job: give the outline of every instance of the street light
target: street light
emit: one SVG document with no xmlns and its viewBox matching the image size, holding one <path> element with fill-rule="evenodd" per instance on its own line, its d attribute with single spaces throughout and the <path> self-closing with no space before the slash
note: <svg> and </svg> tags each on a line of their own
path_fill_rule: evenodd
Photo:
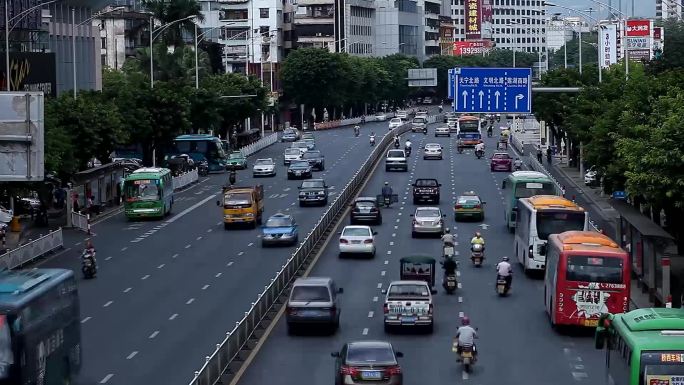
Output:
<svg viewBox="0 0 684 385">
<path fill-rule="evenodd" d="M 39 4 L 29 8 L 10 18 L 8 12 L 8 0 L 4 0 L 4 12 L 5 34 L 5 47 L 6 81 L 6 91 L 10 91 L 11 80 L 10 75 L 10 57 L 9 38 L 9 34 L 14 28 L 16 24 L 10 27 L 10 23 L 16 20 L 17 23 L 30 13 L 46 5 L 54 3 L 61 0 L 52 0 L 45 2 Z"/>
<path fill-rule="evenodd" d="M 167 23 L 160 26 L 155 29 L 154 26 L 154 16 L 150 14 L 150 31 L 149 35 L 150 39 L 150 82 L 151 88 L 154 88 L 154 80 L 153 57 L 153 42 L 156 38 L 160 36 L 162 31 L 170 26 L 179 22 L 191 19 L 197 16 L 193 15 L 178 19 Z M 154 33 L 157 33 L 157 36 L 154 36 Z"/>
<path fill-rule="evenodd" d="M 199 74 L 198 67 L 199 69 L 198 54 L 198 44 L 204 39 L 206 34 L 217 29 L 237 23 L 235 22 L 231 22 L 233 23 L 228 23 L 218 26 L 210 28 L 198 35 L 198 31 L 197 30 L 198 26 L 195 22 L 194 26 L 195 32 L 194 36 L 195 42 L 194 41 L 195 49 L 195 88 L 198 89 L 199 87 Z"/>
<path fill-rule="evenodd" d="M 505 27 L 513 28 L 515 38 L 508 38 L 508 40 L 513 44 L 511 44 L 513 48 L 513 66 L 515 69 L 516 65 L 516 52 L 517 40 L 516 42 L 517 34 L 517 27 L 515 26 L 519 25 L 519 23 L 514 21 L 509 24 L 505 24 Z"/>
</svg>

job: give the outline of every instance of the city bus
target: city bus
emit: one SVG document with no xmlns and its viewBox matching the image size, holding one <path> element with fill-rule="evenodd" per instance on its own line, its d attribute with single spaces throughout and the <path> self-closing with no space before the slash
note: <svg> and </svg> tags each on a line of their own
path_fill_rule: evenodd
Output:
<svg viewBox="0 0 684 385">
<path fill-rule="evenodd" d="M 595 335 L 595 349 L 605 350 L 605 380 L 601 383 L 613 385 L 675 385 L 682 384 L 684 380 L 684 309 L 662 308 L 643 308 L 620 314 L 606 314 L 601 317 Z"/>
<path fill-rule="evenodd" d="M 156 217 L 161 218 L 170 213 L 174 202 L 174 194 L 173 181 L 171 170 L 164 168 L 141 168 L 128 175 L 124 181 L 123 192 L 124 208 L 124 212 L 127 218 L 131 219 L 147 217 Z"/>
<path fill-rule="evenodd" d="M 59 385 L 72 383 L 81 368 L 81 346 L 79 301 L 76 280 L 73 271 L 62 269 L 32 269 L 30 270 L 0 271 L 0 385 L 31 384 Z"/>
<path fill-rule="evenodd" d="M 592 231 L 567 231 L 559 234 L 552 234 L 549 238 L 546 257 L 547 263 L 544 282 L 545 309 L 553 325 L 577 325 L 596 328 L 600 316 L 605 313 L 621 313 L 629 311 L 630 287 L 630 270 L 629 255 L 612 240 L 603 234 Z"/>
<path fill-rule="evenodd" d="M 459 117 L 457 121 L 457 138 L 463 147 L 467 147 L 474 146 L 482 139 L 481 132 L 480 123 L 481 123 L 479 118 L 471 115 L 464 115 Z"/>
<path fill-rule="evenodd" d="M 534 171 L 515 171 L 507 176 L 502 183 L 502 190 L 504 190 L 505 206 L 505 217 L 506 225 L 511 233 L 514 231 L 516 223 L 516 213 L 519 198 L 527 198 L 536 195 L 560 195 L 555 185 L 551 179 L 543 173 Z"/>
<path fill-rule="evenodd" d="M 191 134 L 178 136 L 174 139 L 172 148 L 166 154 L 170 156 L 174 155 L 187 154 L 197 163 L 205 159 L 207 160 L 210 172 L 215 171 L 226 171 L 227 156 L 220 138 L 207 134 Z"/>
<path fill-rule="evenodd" d="M 585 231 L 590 230 L 589 215 L 584 209 L 571 201 L 555 195 L 537 195 L 532 197 L 519 199 L 515 230 L 515 255 L 526 273 L 531 270 L 543 270 L 545 266 L 546 244 L 550 235 L 572 230 Z"/>
</svg>

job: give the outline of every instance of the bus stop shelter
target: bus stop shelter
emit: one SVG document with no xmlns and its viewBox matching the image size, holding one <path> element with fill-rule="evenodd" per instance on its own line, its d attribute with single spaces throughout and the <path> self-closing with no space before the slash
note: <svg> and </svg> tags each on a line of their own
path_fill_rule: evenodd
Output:
<svg viewBox="0 0 684 385">
<path fill-rule="evenodd" d="M 77 173 L 72 177 L 73 186 L 72 184 L 71 204 L 77 202 L 80 209 L 87 208 L 87 197 L 92 196 L 95 209 L 107 206 L 111 206 L 119 203 L 118 199 L 120 192 L 117 186 L 120 181 L 124 176 L 124 166 L 119 162 L 115 162 L 91 168 Z"/>
<path fill-rule="evenodd" d="M 617 231 L 621 246 L 629 253 L 632 267 L 632 275 L 637 281 L 637 285 L 644 293 L 648 293 L 649 300 L 657 306 L 663 306 L 674 301 L 673 306 L 679 307 L 682 289 L 682 285 L 676 282 L 684 282 L 684 279 L 677 278 L 683 270 L 684 264 L 683 257 L 677 254 L 675 239 L 667 232 L 633 206 L 624 201 L 615 200 L 610 202 L 619 215 Z"/>
</svg>

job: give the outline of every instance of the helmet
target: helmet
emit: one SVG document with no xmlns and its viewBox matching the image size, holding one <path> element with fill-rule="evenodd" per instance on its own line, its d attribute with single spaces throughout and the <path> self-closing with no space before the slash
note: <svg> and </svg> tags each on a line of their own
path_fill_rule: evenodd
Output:
<svg viewBox="0 0 684 385">
<path fill-rule="evenodd" d="M 449 228 L 445 228 L 445 233 L 447 233 L 447 235 L 450 231 L 450 229 Z"/>
<path fill-rule="evenodd" d="M 389 182 L 386 181 L 384 184 L 387 186 L 388 184 L 389 186 Z"/>
<path fill-rule="evenodd" d="M 465 316 L 463 316 L 461 320 L 462 324 L 463 325 L 465 326 L 470 324 L 470 322 L 469 317 Z"/>
<path fill-rule="evenodd" d="M 504 256 L 502 259 L 502 261 L 507 261 L 505 262 L 509 261 L 509 257 L 508 256 Z"/>
<path fill-rule="evenodd" d="M 477 237 L 481 237 L 481 233 L 480 232 L 476 232 L 475 235 Z"/>
</svg>

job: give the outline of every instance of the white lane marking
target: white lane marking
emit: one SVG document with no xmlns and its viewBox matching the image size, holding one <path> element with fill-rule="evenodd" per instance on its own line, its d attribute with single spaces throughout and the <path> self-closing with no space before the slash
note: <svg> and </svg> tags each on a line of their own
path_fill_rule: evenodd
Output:
<svg viewBox="0 0 684 385">
<path fill-rule="evenodd" d="M 222 222 L 218 222 L 217 225 L 218 226 L 222 225 L 224 223 Z"/>
<path fill-rule="evenodd" d="M 207 233 L 209 233 L 213 231 L 214 230 L 210 228 L 210 229 L 207 230 Z"/>
<path fill-rule="evenodd" d="M 394 242 L 392 241 L 390 242 L 389 243 L 390 246 L 394 246 Z"/>
<path fill-rule="evenodd" d="M 174 259 L 178 257 L 179 254 L 175 254 L 171 256 L 173 257 L 171 258 L 175 258 Z"/>
<path fill-rule="evenodd" d="M 362 335 L 367 335 L 369 330 L 368 328 L 364 328 L 362 332 Z"/>
<path fill-rule="evenodd" d="M 211 286 L 208 284 L 207 284 L 203 286 L 202 289 L 203 290 L 205 290 Z"/>
<path fill-rule="evenodd" d="M 458 277 L 462 276 L 461 275 L 460 271 L 456 271 L 456 276 Z"/>
<path fill-rule="evenodd" d="M 150 277 L 150 275 L 146 275 L 142 277 L 141 280 L 145 280 Z"/>
<path fill-rule="evenodd" d="M 174 222 L 178 220 L 184 216 L 207 202 L 212 199 L 217 195 L 213 194 L 198 202 L 194 205 L 188 208 L 177 214 L 165 222 L 165 223 L 169 224 Z M 221 223 L 217 224 L 220 225 Z"/>
<path fill-rule="evenodd" d="M 460 311 L 458 314 L 459 318 L 463 318 L 464 316 L 464 312 Z"/>
<path fill-rule="evenodd" d="M 396 222 L 399 223 L 400 221 L 399 217 L 397 220 L 396 218 Z"/>
<path fill-rule="evenodd" d="M 463 302 L 463 299 L 460 295 L 458 298 L 458 302 L 461 303 Z"/>
<path fill-rule="evenodd" d="M 392 237 L 396 237 L 396 233 L 392 233 Z"/>
<path fill-rule="evenodd" d="M 202 239 L 202 236 L 199 236 L 195 239 L 198 241 Z"/>
<path fill-rule="evenodd" d="M 368 318 L 373 318 L 374 314 L 374 313 L 373 311 L 369 311 L 368 316 Z"/>
<path fill-rule="evenodd" d="M 401 216 L 403 214 L 400 212 L 399 211 L 398 216 Z"/>
<path fill-rule="evenodd" d="M 121 250 L 122 252 L 127 250 L 127 247 L 123 247 Z"/>
<path fill-rule="evenodd" d="M 378 283 L 377 286 L 378 289 L 381 289 L 382 287 L 382 283 Z"/>
<path fill-rule="evenodd" d="M 395 225 L 394 228 L 395 230 L 398 229 L 398 226 Z"/>
<path fill-rule="evenodd" d="M 216 274 L 215 277 L 218 278 L 223 274 L 220 272 Z"/>
<path fill-rule="evenodd" d="M 154 331 L 148 338 L 150 339 L 154 339 L 159 333 L 159 331 Z"/>
<path fill-rule="evenodd" d="M 176 313 L 175 313 L 169 317 L 169 320 L 175 320 L 173 319 L 177 318 L 178 314 Z"/>
<path fill-rule="evenodd" d="M 81 245 L 82 242 L 79 242 L 75 243 L 75 246 L 77 246 Z"/>
<path fill-rule="evenodd" d="M 109 256 L 104 259 L 107 261 L 113 259 L 111 258 L 113 257 Z"/>
<path fill-rule="evenodd" d="M 244 254 L 243 250 L 242 252 L 241 250 L 238 254 L 238 256 L 240 256 Z"/>
<path fill-rule="evenodd" d="M 225 265 L 229 267 L 231 266 L 235 263 L 232 261 L 230 262 L 227 263 L 229 264 Z"/>
<path fill-rule="evenodd" d="M 108 374 L 98 383 L 103 384 L 104 384 L 108 382 L 114 375 L 114 374 L 109 373 L 111 374 Z"/>
<path fill-rule="evenodd" d="M 388 265 L 389 263 L 388 259 L 387 261 L 386 259 L 384 262 L 385 265 Z"/>
<path fill-rule="evenodd" d="M 158 269 L 162 269 L 165 265 L 166 264 L 159 264 L 161 265 L 157 266 Z"/>
<path fill-rule="evenodd" d="M 143 240 L 144 239 L 139 237 L 135 239 L 130 241 L 131 243 L 135 243 L 139 242 Z"/>
<path fill-rule="evenodd" d="M 380 299 L 376 296 L 373 297 L 373 302 L 378 302 L 378 299 Z"/>
<path fill-rule="evenodd" d="M 82 325 L 83 324 L 87 322 L 91 319 L 93 318 L 91 317 L 85 317 L 85 318 L 81 320 Z"/>
<path fill-rule="evenodd" d="M 252 243 L 251 241 L 248 245 L 248 247 L 250 247 L 254 245 L 253 241 Z"/>
<path fill-rule="evenodd" d="M 188 305 L 194 302 L 195 300 L 195 298 L 190 298 L 187 302 L 186 300 L 186 305 Z"/>
<path fill-rule="evenodd" d="M 393 254 L 392 253 L 391 250 L 388 250 L 387 253 L 389 255 Z"/>
<path fill-rule="evenodd" d="M 457 284 L 457 288 L 460 289 L 462 289 L 462 285 L 461 282 L 458 282 Z"/>
<path fill-rule="evenodd" d="M 382 270 L 384 271 L 381 271 L 381 276 L 385 276 L 386 275 L 386 271 Z"/>
<path fill-rule="evenodd" d="M 133 289 L 130 287 L 127 288 L 122 291 L 125 293 L 127 293 Z"/>
<path fill-rule="evenodd" d="M 106 302 L 103 306 L 104 307 L 108 307 L 114 302 L 110 300 L 111 301 Z"/>
<path fill-rule="evenodd" d="M 128 360 L 129 360 L 135 357 L 138 353 L 138 351 L 134 351 L 130 353 L 126 358 Z"/>
<path fill-rule="evenodd" d="M 187 244 L 185 247 L 185 249 L 189 249 L 191 246 L 191 244 Z"/>
</svg>

